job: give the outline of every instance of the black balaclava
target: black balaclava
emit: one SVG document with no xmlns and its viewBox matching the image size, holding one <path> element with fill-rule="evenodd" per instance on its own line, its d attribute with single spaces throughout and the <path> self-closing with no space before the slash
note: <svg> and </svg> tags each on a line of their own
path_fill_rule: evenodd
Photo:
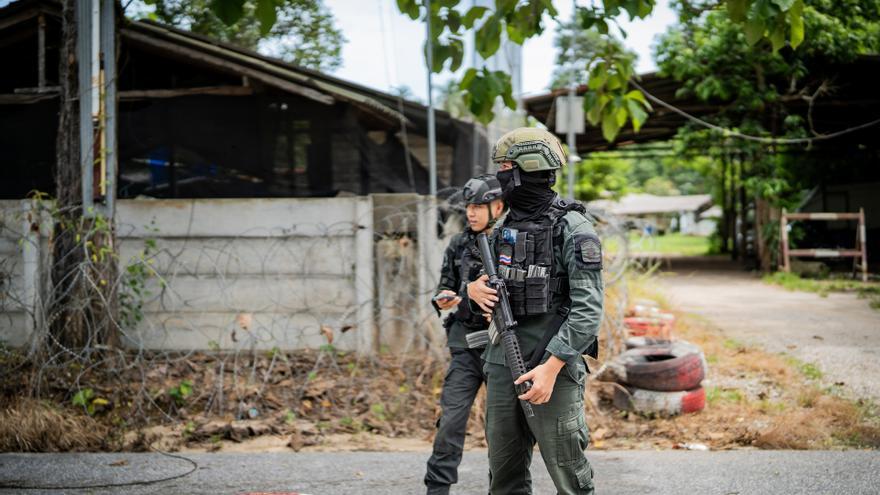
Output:
<svg viewBox="0 0 880 495">
<path fill-rule="evenodd" d="M 510 210 L 508 215 L 512 221 L 527 220 L 541 216 L 549 210 L 556 194 L 551 188 L 555 182 L 555 173 L 551 171 L 543 171 L 528 173 L 524 172 L 517 168 L 508 170 L 498 171 L 496 176 L 501 184 L 504 200 Z"/>
</svg>

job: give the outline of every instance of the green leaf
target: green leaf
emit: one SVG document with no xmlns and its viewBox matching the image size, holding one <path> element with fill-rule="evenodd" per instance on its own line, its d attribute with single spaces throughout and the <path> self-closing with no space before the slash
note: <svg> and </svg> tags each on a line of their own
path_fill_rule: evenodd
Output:
<svg viewBox="0 0 880 495">
<path fill-rule="evenodd" d="M 617 90 L 623 87 L 626 81 L 626 79 L 622 77 L 619 73 L 609 75 L 607 83 L 606 88 L 611 91 Z"/>
<path fill-rule="evenodd" d="M 473 7 L 467 11 L 462 20 L 462 25 L 467 29 L 471 29 L 476 21 L 482 18 L 489 9 L 485 7 Z"/>
<path fill-rule="evenodd" d="M 763 19 L 753 18 L 747 21 L 745 25 L 745 34 L 747 42 L 751 45 L 754 45 L 764 37 L 765 27 Z"/>
<path fill-rule="evenodd" d="M 476 38 L 475 42 L 477 50 L 481 57 L 487 59 L 492 55 L 497 52 L 500 46 L 500 22 L 497 16 L 492 16 L 476 31 Z"/>
<path fill-rule="evenodd" d="M 741 22 L 745 20 L 748 4 L 747 0 L 727 0 L 727 10 L 730 17 L 733 21 L 737 22 Z"/>
<path fill-rule="evenodd" d="M 73 397 L 72 400 L 72 404 L 75 406 L 86 407 L 94 395 L 94 391 L 90 388 L 80 389 Z"/>
<path fill-rule="evenodd" d="M 626 99 L 626 107 L 630 117 L 635 132 L 639 132 L 642 125 L 647 119 L 648 115 L 638 101 L 634 99 Z"/>
<path fill-rule="evenodd" d="M 598 63 L 593 69 L 590 74 L 588 81 L 588 89 L 595 90 L 604 86 L 607 80 L 607 69 L 605 63 Z"/>
<path fill-rule="evenodd" d="M 769 37 L 772 45 L 772 50 L 775 52 L 782 48 L 785 44 L 785 34 L 786 28 L 784 20 L 784 17 L 780 16 L 777 21 L 775 26 Z"/>
<path fill-rule="evenodd" d="M 477 70 L 474 68 L 469 68 L 465 73 L 459 85 L 461 89 L 465 90 L 470 87 L 472 82 L 477 74 Z"/>
<path fill-rule="evenodd" d="M 613 142 L 617 135 L 621 126 L 618 122 L 616 116 L 616 112 L 612 111 L 613 112 L 607 112 L 602 119 L 602 129 L 603 137 L 609 142 Z"/>
<path fill-rule="evenodd" d="M 451 60 L 450 66 L 450 70 L 453 72 L 457 71 L 460 67 L 463 59 L 464 51 L 464 46 L 462 40 L 458 39 L 451 39 L 449 47 Z"/>
<path fill-rule="evenodd" d="M 791 9 L 796 0 L 772 0 L 773 4 L 777 5 L 782 12 L 786 12 Z"/>
<path fill-rule="evenodd" d="M 224 24 L 228 25 L 232 25 L 242 17 L 244 12 L 243 6 L 244 4 L 244 0 L 211 0 L 210 7 L 213 12 L 217 15 Z"/>
<path fill-rule="evenodd" d="M 616 119 L 618 124 L 621 128 L 625 124 L 629 115 L 626 106 L 621 102 L 615 100 L 615 107 L 617 107 L 615 114 Z"/>
<path fill-rule="evenodd" d="M 461 26 L 461 15 L 455 10 L 450 10 L 447 14 L 446 23 L 451 32 L 456 33 L 458 32 Z"/>
<path fill-rule="evenodd" d="M 653 12 L 654 6 L 654 2 L 646 0 L 639 0 L 638 17 L 644 18 L 649 16 Z"/>
<path fill-rule="evenodd" d="M 506 29 L 507 35 L 509 40 L 513 42 L 521 45 L 525 41 L 526 37 L 525 33 L 522 31 L 515 25 L 511 23 L 508 23 Z"/>
<path fill-rule="evenodd" d="M 641 91 L 637 90 L 632 90 L 624 95 L 624 98 L 636 101 L 649 108 L 650 108 L 650 105 Z"/>
<path fill-rule="evenodd" d="M 791 27 L 790 42 L 792 48 L 795 49 L 803 42 L 805 35 L 803 14 L 804 6 L 803 0 L 797 0 L 790 9 L 789 14 Z"/>
<path fill-rule="evenodd" d="M 418 3 L 414 0 L 397 0 L 398 9 L 403 13 L 410 17 L 413 21 L 419 18 L 419 14 L 420 12 Z"/>
<path fill-rule="evenodd" d="M 260 31 L 263 36 L 267 35 L 271 30 L 277 19 L 276 14 L 276 7 L 275 0 L 258 0 L 256 7 L 255 14 L 260 22 Z"/>
<path fill-rule="evenodd" d="M 441 72 L 446 61 L 452 54 L 451 53 L 450 47 L 439 42 L 437 42 L 432 45 L 432 62 L 431 71 L 435 73 Z"/>
</svg>

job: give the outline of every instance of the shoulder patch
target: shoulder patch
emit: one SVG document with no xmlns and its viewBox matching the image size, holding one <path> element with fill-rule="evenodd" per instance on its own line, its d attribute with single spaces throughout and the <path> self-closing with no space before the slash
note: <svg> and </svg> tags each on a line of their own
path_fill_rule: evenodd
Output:
<svg viewBox="0 0 880 495">
<path fill-rule="evenodd" d="M 578 266 L 584 269 L 591 270 L 602 270 L 602 250 L 601 243 L 597 235 L 590 233 L 580 233 L 574 235 L 573 239 L 576 261 Z"/>
</svg>

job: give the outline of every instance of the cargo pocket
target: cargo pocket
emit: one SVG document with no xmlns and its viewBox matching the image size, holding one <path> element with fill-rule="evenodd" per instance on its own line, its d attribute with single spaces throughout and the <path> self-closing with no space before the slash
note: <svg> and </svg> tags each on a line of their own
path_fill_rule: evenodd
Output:
<svg viewBox="0 0 880 495">
<path fill-rule="evenodd" d="M 591 490 L 594 488 L 593 477 L 593 473 L 589 462 L 585 462 L 575 470 L 575 475 L 577 479 L 578 485 L 581 488 Z"/>
<path fill-rule="evenodd" d="M 526 313 L 535 315 L 547 313 L 548 309 L 549 297 L 549 277 L 531 277 L 525 279 Z"/>
<path fill-rule="evenodd" d="M 571 409 L 569 412 L 558 418 L 557 433 L 557 462 L 559 466 L 570 466 L 586 462 L 584 452 L 588 446 L 589 440 L 589 430 L 585 422 L 582 403 L 578 403 L 576 408 Z"/>
</svg>

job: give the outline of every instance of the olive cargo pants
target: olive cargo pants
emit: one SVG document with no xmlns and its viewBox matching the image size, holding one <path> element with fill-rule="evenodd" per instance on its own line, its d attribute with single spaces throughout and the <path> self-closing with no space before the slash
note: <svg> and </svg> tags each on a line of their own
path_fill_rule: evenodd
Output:
<svg viewBox="0 0 880 495">
<path fill-rule="evenodd" d="M 580 358 L 576 363 L 567 363 L 558 374 L 550 401 L 541 405 L 533 405 L 535 417 L 526 418 L 517 399 L 510 371 L 506 366 L 488 363 L 483 366 L 487 376 L 487 400 L 486 429 L 489 451 L 490 479 L 490 494 L 499 495 L 532 494 L 530 469 L 533 447 L 537 441 L 545 464 L 559 494 L 594 494 L 592 469 L 584 453 L 589 443 L 589 432 L 585 419 L 583 399 L 587 367 Z"/>
<path fill-rule="evenodd" d="M 427 472 L 424 480 L 430 494 L 448 494 L 449 485 L 458 482 L 458 467 L 461 462 L 468 418 L 474 400 L 484 379 L 482 367 L 481 350 L 451 348 L 452 358 L 444 381 L 440 402 L 442 412 L 437 424 L 438 428 L 433 445 L 433 452 L 427 463 Z"/>
</svg>

